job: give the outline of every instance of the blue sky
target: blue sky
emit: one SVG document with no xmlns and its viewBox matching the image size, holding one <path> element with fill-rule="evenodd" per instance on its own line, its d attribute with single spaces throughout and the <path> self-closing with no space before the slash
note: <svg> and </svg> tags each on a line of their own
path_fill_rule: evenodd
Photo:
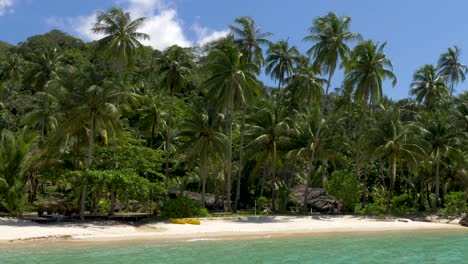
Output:
<svg viewBox="0 0 468 264">
<path fill-rule="evenodd" d="M 428 63 L 437 63 L 439 55 L 449 47 L 456 45 L 462 49 L 462 60 L 468 64 L 468 30 L 466 16 L 468 2 L 463 0 L 440 1 L 432 0 L 393 0 L 389 1 L 367 0 L 291 0 L 287 1 L 261 0 L 98 0 L 0 0 L 0 39 L 15 44 L 32 35 L 44 33 L 56 28 L 87 40 L 95 39 L 100 37 L 91 34 L 88 29 L 93 22 L 97 11 L 104 11 L 117 4 L 130 11 L 136 16 L 147 16 L 147 21 L 144 30 L 151 35 L 151 40 L 148 44 L 161 49 L 172 44 L 189 46 L 215 39 L 227 33 L 227 28 L 237 16 L 252 15 L 263 30 L 274 33 L 273 40 L 286 39 L 304 51 L 311 45 L 302 41 L 314 17 L 322 15 L 329 11 L 352 17 L 351 30 L 362 34 L 364 38 L 382 42 L 387 41 L 386 53 L 394 65 L 394 71 L 398 78 L 398 84 L 394 89 L 387 83 L 384 88 L 384 93 L 394 99 L 407 98 L 413 72 L 419 67 Z M 332 83 L 332 87 L 339 87 L 343 74 L 339 72 Z M 467 91 L 466 84 L 458 86 L 458 91 Z M 273 85 L 272 81 L 262 75 L 263 82 Z"/>
</svg>

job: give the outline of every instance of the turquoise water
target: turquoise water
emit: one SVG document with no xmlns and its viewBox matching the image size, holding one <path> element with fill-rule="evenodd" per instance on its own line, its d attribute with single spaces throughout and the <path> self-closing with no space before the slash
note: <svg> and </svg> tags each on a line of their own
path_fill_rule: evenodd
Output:
<svg viewBox="0 0 468 264">
<path fill-rule="evenodd" d="M 468 263 L 468 233 L 408 233 L 360 234 L 345 234 L 329 236 L 324 235 L 304 237 L 274 238 L 267 238 L 240 240 L 184 241 L 163 243 L 159 242 L 139 244 L 93 245 L 89 246 L 67 246 L 47 248 L 43 244 L 37 247 L 18 244 L 14 247 L 0 248 L 0 264 L 12 264 L 45 263 L 49 264 L 62 263 L 75 264 L 82 263 L 95 264 L 114 263 L 175 263 L 179 264 L 220 263 L 332 263 Z"/>
</svg>

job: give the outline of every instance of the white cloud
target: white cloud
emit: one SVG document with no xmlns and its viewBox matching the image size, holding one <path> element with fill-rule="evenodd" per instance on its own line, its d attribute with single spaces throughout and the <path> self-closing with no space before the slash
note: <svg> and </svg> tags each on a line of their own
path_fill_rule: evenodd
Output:
<svg viewBox="0 0 468 264">
<path fill-rule="evenodd" d="M 197 37 L 197 44 L 199 45 L 203 45 L 208 43 L 222 38 L 228 35 L 229 34 L 229 30 L 225 30 L 217 31 L 209 29 L 210 28 L 203 27 L 198 24 L 194 24 L 191 29 L 196 33 Z"/>
<path fill-rule="evenodd" d="M 161 50 L 175 44 L 184 47 L 192 46 L 196 44 L 203 45 L 210 41 L 218 39 L 228 34 L 228 30 L 217 31 L 195 24 L 190 28 L 195 32 L 196 40 L 190 40 L 184 32 L 183 21 L 178 18 L 176 9 L 163 0 L 122 0 L 121 3 L 127 6 L 126 10 L 130 12 L 133 18 L 140 17 L 146 17 L 145 21 L 139 31 L 149 35 L 151 39 L 142 41 L 143 45 L 148 45 Z M 80 37 L 86 40 L 96 40 L 103 37 L 92 33 L 91 29 L 96 21 L 97 12 L 93 12 L 92 14 L 84 16 L 63 18 L 51 17 L 46 20 L 48 24 L 76 34 Z"/>
<path fill-rule="evenodd" d="M 13 0 L 0 0 L 0 16 L 2 16 L 7 12 L 11 12 L 14 11 L 10 8 L 13 6 L 14 2 Z"/>
</svg>

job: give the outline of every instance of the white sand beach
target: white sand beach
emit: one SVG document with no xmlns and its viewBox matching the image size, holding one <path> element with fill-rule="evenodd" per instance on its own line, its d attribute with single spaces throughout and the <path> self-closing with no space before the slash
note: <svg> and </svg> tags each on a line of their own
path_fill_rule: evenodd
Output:
<svg viewBox="0 0 468 264">
<path fill-rule="evenodd" d="M 447 223 L 422 222 L 399 218 L 391 219 L 381 219 L 356 216 L 320 216 L 272 216 L 250 217 L 214 218 L 201 219 L 201 225 L 181 225 L 168 222 L 158 222 L 135 226 L 110 222 L 65 223 L 49 224 L 38 224 L 30 221 L 7 218 L 0 218 L 0 242 L 6 243 L 30 241 L 58 240 L 90 242 L 95 241 L 112 241 L 148 239 L 161 240 L 188 239 L 248 237 L 270 235 L 294 235 L 318 233 L 363 232 L 394 231 L 428 231 L 432 230 L 447 231 L 468 231 L 468 229 L 457 224 L 457 220 Z"/>
</svg>

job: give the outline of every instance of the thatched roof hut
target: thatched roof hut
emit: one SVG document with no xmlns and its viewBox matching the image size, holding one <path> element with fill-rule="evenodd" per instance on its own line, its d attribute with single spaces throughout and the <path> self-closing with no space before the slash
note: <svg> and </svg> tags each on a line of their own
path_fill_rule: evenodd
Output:
<svg viewBox="0 0 468 264">
<path fill-rule="evenodd" d="M 330 213 L 339 213 L 342 205 L 336 198 L 327 194 L 325 189 L 321 188 L 308 188 L 307 203 L 308 208 L 312 209 L 312 211 L 316 211 Z M 292 189 L 291 193 L 291 197 L 294 203 L 299 204 L 297 205 L 303 206 L 304 201 L 305 187 L 304 185 L 299 185 Z"/>
</svg>

